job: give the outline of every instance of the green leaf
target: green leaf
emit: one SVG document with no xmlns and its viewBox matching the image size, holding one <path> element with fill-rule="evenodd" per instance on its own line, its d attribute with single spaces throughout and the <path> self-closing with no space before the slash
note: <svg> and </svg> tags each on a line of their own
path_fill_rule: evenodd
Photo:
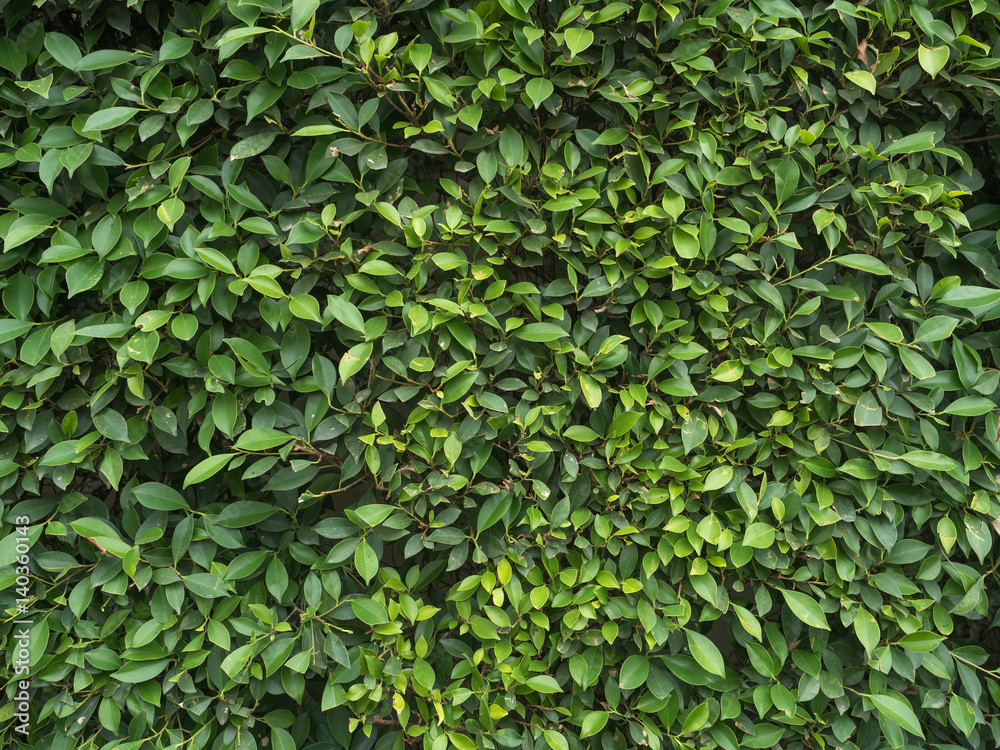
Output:
<svg viewBox="0 0 1000 750">
<path fill-rule="evenodd" d="M 178 197 L 171 197 L 164 201 L 157 209 L 156 215 L 171 231 L 176 224 L 184 214 L 184 203 Z"/>
<path fill-rule="evenodd" d="M 936 373 L 935 369 L 924 357 L 915 350 L 904 346 L 899 347 L 900 358 L 907 371 L 917 380 L 927 379 L 933 377 Z"/>
<path fill-rule="evenodd" d="M 952 694 L 949 700 L 949 715 L 957 728 L 967 737 L 970 737 L 973 730 L 977 722 L 976 712 L 972 705 L 966 700 L 960 696 Z"/>
<path fill-rule="evenodd" d="M 554 91 L 554 86 L 550 80 L 542 78 L 535 78 L 528 82 L 525 88 L 525 92 L 535 108 L 539 107 Z"/>
<path fill-rule="evenodd" d="M 242 528 L 254 525 L 277 513 L 280 509 L 274 505 L 258 501 L 237 501 L 226 506 L 215 521 L 217 525 L 229 528 Z"/>
<path fill-rule="evenodd" d="M 88 131 L 95 131 L 99 132 L 112 129 L 119 127 L 129 121 L 140 110 L 132 107 L 108 107 L 110 108 L 100 109 L 89 117 L 84 125 L 83 130 Z"/>
<path fill-rule="evenodd" d="M 375 527 L 383 523 L 396 509 L 394 506 L 373 504 L 358 508 L 354 511 L 359 518 L 370 527 Z"/>
<path fill-rule="evenodd" d="M 43 38 L 44 47 L 58 63 L 69 70 L 73 70 L 83 57 L 79 48 L 71 37 L 54 31 L 47 31 Z"/>
<path fill-rule="evenodd" d="M 216 270 L 235 276 L 236 270 L 231 261 L 219 251 L 212 248 L 196 248 L 197 254 L 211 267 Z"/>
<path fill-rule="evenodd" d="M 943 413 L 969 417 L 970 416 L 980 416 L 988 413 L 996 409 L 997 405 L 992 400 L 977 396 L 965 396 L 957 399 L 946 406 L 942 411 Z"/>
<path fill-rule="evenodd" d="M 514 337 L 527 341 L 536 342 L 548 342 L 560 339 L 567 335 L 565 330 L 555 324 L 547 323 L 533 323 L 522 326 L 513 332 Z"/>
<path fill-rule="evenodd" d="M 649 660 L 646 655 L 638 654 L 633 654 L 627 658 L 620 669 L 619 678 L 619 687 L 622 689 L 632 690 L 642 686 L 646 682 L 650 669 Z"/>
<path fill-rule="evenodd" d="M 833 258 L 838 265 L 876 275 L 892 276 L 891 269 L 882 261 L 877 258 L 871 256 L 860 254 L 850 254 Z"/>
<path fill-rule="evenodd" d="M 372 599 L 365 597 L 360 597 L 351 600 L 351 607 L 357 617 L 363 622 L 371 626 L 389 622 L 388 614 L 384 606 Z"/>
<path fill-rule="evenodd" d="M 427 690 L 432 689 L 436 681 L 435 673 L 432 667 L 424 660 L 418 657 L 414 660 L 413 667 L 413 676 L 415 680 Z"/>
<path fill-rule="evenodd" d="M 884 418 L 882 408 L 878 403 L 874 395 L 870 392 L 864 392 L 860 396 L 853 413 L 853 418 L 855 425 L 862 427 L 867 427 L 872 426 L 877 427 L 882 425 Z"/>
<path fill-rule="evenodd" d="M 262 451 L 284 445 L 293 440 L 292 436 L 272 428 L 256 428 L 248 430 L 240 435 L 233 447 L 248 451 Z"/>
<path fill-rule="evenodd" d="M 588 711 L 583 717 L 580 737 L 585 738 L 595 735 L 602 731 L 608 722 L 609 716 L 609 712 L 605 711 Z"/>
<path fill-rule="evenodd" d="M 591 409 L 595 409 L 599 407 L 603 399 L 603 393 L 597 382 L 589 375 L 584 374 L 580 376 L 581 390 L 585 400 Z"/>
<path fill-rule="evenodd" d="M 362 333 L 366 332 L 365 331 L 364 319 L 357 307 L 348 300 L 342 297 L 329 296 L 328 299 L 328 310 L 331 311 L 335 319 L 340 323 Z"/>
<path fill-rule="evenodd" d="M 897 641 L 896 645 L 914 653 L 927 653 L 935 650 L 945 639 L 945 637 L 937 634 L 924 631 L 917 631 L 904 636 Z"/>
<path fill-rule="evenodd" d="M 414 43 L 409 46 L 409 57 L 410 61 L 418 71 L 423 71 L 427 66 L 431 57 L 433 49 L 431 45 L 427 44 L 418 44 Z"/>
<path fill-rule="evenodd" d="M 351 377 L 361 370 L 368 362 L 373 351 L 373 342 L 366 342 L 354 346 L 346 352 L 341 360 L 339 367 L 339 373 L 342 382 L 345 382 Z"/>
<path fill-rule="evenodd" d="M 958 468 L 959 464 L 953 459 L 938 453 L 922 450 L 910 451 L 902 455 L 900 459 L 913 466 L 929 470 L 948 471 Z"/>
<path fill-rule="evenodd" d="M 83 57 L 75 66 L 75 72 L 85 72 L 110 69 L 132 61 L 137 57 L 136 53 L 123 50 L 106 49 L 93 52 Z"/>
<path fill-rule="evenodd" d="M 732 480 L 733 474 L 733 469 L 729 466 L 723 466 L 713 469 L 705 479 L 704 483 L 706 491 L 711 491 L 723 488 Z"/>
<path fill-rule="evenodd" d="M 877 336 L 887 341 L 895 343 L 902 342 L 904 337 L 901 329 L 897 325 L 876 321 L 865 322 L 865 326 Z"/>
<path fill-rule="evenodd" d="M 231 677 L 238 675 L 244 668 L 252 654 L 253 644 L 248 644 L 239 647 L 230 653 L 222 660 L 221 665 L 222 670 Z"/>
<path fill-rule="evenodd" d="M 775 176 L 777 199 L 778 206 L 784 203 L 797 191 L 800 176 L 800 170 L 796 162 L 791 158 L 784 158 L 778 166 L 775 172 Z"/>
<path fill-rule="evenodd" d="M 227 592 L 225 583 L 220 577 L 211 573 L 195 573 L 184 577 L 184 583 L 188 590 L 197 595 L 207 598 L 217 598 L 226 596 Z"/>
<path fill-rule="evenodd" d="M 803 622 L 811 627 L 826 630 L 830 630 L 825 613 L 817 602 L 813 598 L 806 594 L 785 589 L 778 589 L 784 598 L 786 604 L 794 615 Z"/>
<path fill-rule="evenodd" d="M 273 142 L 277 134 L 275 131 L 269 131 L 250 136 L 240 141 L 234 145 L 230 152 L 229 159 L 232 161 L 249 158 L 259 154 L 267 150 Z M 300 4 L 301 0 L 294 0 L 293 5 L 293 15 L 295 6 Z M 312 3 L 316 3 L 318 8 L 318 0 L 305 0 L 305 2 Z"/>
<path fill-rule="evenodd" d="M 174 489 L 161 483 L 147 483 L 133 488 L 132 493 L 141 505 L 152 510 L 165 511 L 184 509 L 188 508 L 188 504 L 180 494 Z"/>
<path fill-rule="evenodd" d="M 725 167 L 718 172 L 715 179 L 719 185 L 735 187 L 743 185 L 751 181 L 751 176 L 748 171 L 737 167 Z"/>
<path fill-rule="evenodd" d="M 756 4 L 766 16 L 781 19 L 789 19 L 794 18 L 802 21 L 803 17 L 799 8 L 788 0 L 755 0 Z"/>
<path fill-rule="evenodd" d="M 867 656 L 871 656 L 872 652 L 878 644 L 880 639 L 880 628 L 874 616 L 864 608 L 859 608 L 854 620 L 853 625 L 854 629 L 859 640 L 864 649 Z"/>
<path fill-rule="evenodd" d="M 775 539 L 775 530 L 770 526 L 766 524 L 757 522 L 749 525 L 744 533 L 743 546 L 759 549 L 766 549 L 771 547 Z"/>
<path fill-rule="evenodd" d="M 917 330 L 914 340 L 915 343 L 924 342 L 934 342 L 948 339 L 960 321 L 958 319 L 945 316 L 935 316 L 923 322 Z"/>
<path fill-rule="evenodd" d="M 934 133 L 930 131 L 923 131 L 891 140 L 880 149 L 883 156 L 899 154 L 905 154 L 925 151 L 933 148 L 935 143 Z"/>
<path fill-rule="evenodd" d="M 71 522 L 70 525 L 79 535 L 86 537 L 106 537 L 120 540 L 120 533 L 106 521 L 96 518 L 83 518 Z"/>
<path fill-rule="evenodd" d="M 378 575 L 379 566 L 378 557 L 367 541 L 363 539 L 356 549 L 354 558 L 355 566 L 359 573 L 364 579 L 367 585 Z"/>
<path fill-rule="evenodd" d="M 876 80 L 870 71 L 863 70 L 849 71 L 845 75 L 848 79 L 874 96 L 876 92 Z"/>
<path fill-rule="evenodd" d="M 993 305 L 1000 300 L 1000 289 L 993 289 L 975 286 L 957 286 L 944 293 L 940 298 L 940 302 L 961 309 L 971 309 Z"/>
<path fill-rule="evenodd" d="M 312 295 L 306 294 L 302 294 L 292 297 L 289 301 L 289 310 L 295 317 L 316 322 L 322 324 L 323 322 L 318 301 Z"/>
<path fill-rule="evenodd" d="M 479 511 L 477 519 L 477 533 L 481 533 L 494 525 L 498 522 L 505 516 L 511 505 L 512 499 L 509 493 L 496 493 L 486 499 Z"/>
<path fill-rule="evenodd" d="M 561 693 L 562 689 L 557 681 L 553 677 L 546 675 L 539 675 L 527 679 L 525 683 L 528 687 L 540 693 L 546 694 Z"/>
<path fill-rule="evenodd" d="M 704 669 L 713 674 L 724 677 L 726 672 L 725 662 L 720 650 L 709 638 L 691 629 L 685 629 L 688 646 L 695 659 Z"/>
<path fill-rule="evenodd" d="M 106 408 L 93 417 L 94 425 L 101 434 L 112 440 L 127 442 L 129 441 L 129 433 L 126 421 L 119 413 L 110 408 Z"/>
<path fill-rule="evenodd" d="M 785 306 L 782 298 L 776 287 L 766 281 L 759 279 L 753 279 L 747 282 L 752 290 L 763 300 L 783 313 L 785 312 Z"/>
<path fill-rule="evenodd" d="M 950 51 L 947 45 L 931 47 L 921 44 L 918 51 L 918 61 L 921 67 L 926 72 L 930 75 L 933 80 L 948 62 L 950 57 Z"/>
<path fill-rule="evenodd" d="M 320 0 L 293 0 L 291 14 L 291 31 L 297 31 L 307 25 L 317 10 L 320 6 Z"/>
<path fill-rule="evenodd" d="M 150 661 L 134 661 L 126 664 L 112 674 L 109 677 L 119 683 L 130 684 L 142 683 L 153 679 L 160 675 L 169 663 L 169 659 L 157 659 Z"/>
<path fill-rule="evenodd" d="M 593 32 L 588 29 L 580 28 L 567 28 L 564 33 L 564 41 L 570 53 L 570 59 L 587 50 L 593 43 L 595 37 Z"/>
<path fill-rule="evenodd" d="M 958 603 L 950 610 L 951 614 L 964 617 L 977 608 L 983 596 L 985 579 L 982 575 L 966 592 Z M 944 537 L 948 529 L 943 529 L 939 523 L 938 530 L 940 536 Z M 950 533 L 954 535 L 954 524 L 946 517 L 941 521 L 948 521 L 951 525 Z M 954 536 L 952 536 L 951 543 L 947 545 L 946 551 L 950 550 L 954 543 Z"/>
<path fill-rule="evenodd" d="M 346 132 L 344 128 L 328 124 L 316 125 L 302 127 L 292 134 L 298 136 L 318 136 L 331 135 Z"/>
<path fill-rule="evenodd" d="M 904 729 L 924 739 L 924 735 L 921 726 L 909 703 L 901 698 L 887 695 L 870 695 L 869 697 L 878 712 L 893 721 Z"/>
</svg>

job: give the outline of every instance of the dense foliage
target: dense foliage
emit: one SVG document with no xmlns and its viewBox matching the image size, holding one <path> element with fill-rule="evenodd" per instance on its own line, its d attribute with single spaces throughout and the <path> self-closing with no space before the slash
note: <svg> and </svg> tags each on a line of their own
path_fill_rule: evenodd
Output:
<svg viewBox="0 0 1000 750">
<path fill-rule="evenodd" d="M 997 616 L 1000 342 L 998 122 L 1000 7 L 995 0 L 572 2 L 568 0 L 410 0 L 0 1 L 0 302 L 0 548 L 5 737 L 45 750 L 293 750 L 736 748 L 992 748 L 1000 743 Z M 22 645 L 30 674 L 30 730 L 17 712 Z M 30 645 L 14 620 L 30 619 Z"/>
</svg>

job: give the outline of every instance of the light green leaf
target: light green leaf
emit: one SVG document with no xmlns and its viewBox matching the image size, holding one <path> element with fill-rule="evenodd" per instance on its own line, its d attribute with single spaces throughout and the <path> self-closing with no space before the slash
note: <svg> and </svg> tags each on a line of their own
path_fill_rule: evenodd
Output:
<svg viewBox="0 0 1000 750">
<path fill-rule="evenodd" d="M 557 681 L 553 677 L 546 675 L 538 675 L 528 679 L 525 684 L 530 688 L 540 693 L 546 694 L 550 694 L 562 692 L 562 689 Z"/>
<path fill-rule="evenodd" d="M 182 486 L 186 488 L 192 484 L 200 483 L 213 476 L 224 468 L 235 454 L 233 453 L 226 453 L 217 455 L 210 456 L 197 464 L 187 473 Z"/>
<path fill-rule="evenodd" d="M 594 38 L 594 34 L 591 30 L 583 28 L 568 28 L 564 33 L 564 41 L 570 52 L 570 58 L 575 57 L 586 50 L 593 44 Z"/>
<path fill-rule="evenodd" d="M 588 711 L 584 716 L 582 722 L 581 739 L 597 734 L 608 724 L 609 714 L 607 711 Z"/>
<path fill-rule="evenodd" d="M 775 530 L 767 524 L 757 522 L 749 525 L 745 532 L 743 542 L 744 546 L 759 549 L 767 549 L 773 544 L 775 537 Z"/>
<path fill-rule="evenodd" d="M 918 51 L 918 60 L 921 68 L 930 75 L 933 80 L 949 61 L 950 55 L 949 47 L 946 45 L 931 47 L 921 44 Z"/>
<path fill-rule="evenodd" d="M 535 78 L 528 82 L 525 88 L 526 94 L 536 108 L 540 106 L 554 91 L 554 86 L 550 80 L 542 78 Z"/>
<path fill-rule="evenodd" d="M 704 484 L 706 491 L 712 491 L 723 488 L 732 480 L 733 474 L 733 468 L 729 466 L 721 466 L 712 470 L 706 478 Z"/>
<path fill-rule="evenodd" d="M 351 377 L 361 370 L 369 360 L 373 351 L 373 342 L 366 342 L 354 346 L 345 353 L 341 360 L 339 367 L 339 373 L 342 382 L 345 382 Z"/>
<path fill-rule="evenodd" d="M 846 77 L 851 81 L 874 96 L 876 92 L 876 80 L 872 73 L 866 70 L 857 70 L 846 73 Z"/>
<path fill-rule="evenodd" d="M 942 454 L 929 451 L 920 450 L 916 451 L 910 451 L 902 455 L 901 459 L 913 466 L 929 470 L 948 471 L 958 468 L 959 464 L 953 459 Z"/>
<path fill-rule="evenodd" d="M 301 294 L 293 297 L 289 300 L 289 310 L 295 317 L 307 320 L 311 320 L 321 324 L 323 322 L 318 301 L 312 295 L 306 294 Z"/>
<path fill-rule="evenodd" d="M 513 332 L 514 337 L 527 341 L 536 342 L 545 342 L 554 341 L 567 336 L 566 330 L 554 324 L 548 323 L 533 323 L 522 326 Z"/>
</svg>

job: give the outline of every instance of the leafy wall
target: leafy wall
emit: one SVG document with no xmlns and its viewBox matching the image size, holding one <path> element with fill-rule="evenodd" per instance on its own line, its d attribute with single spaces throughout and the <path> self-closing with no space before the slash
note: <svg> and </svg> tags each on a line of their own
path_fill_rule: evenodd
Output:
<svg viewBox="0 0 1000 750">
<path fill-rule="evenodd" d="M 1000 741 L 996 648 L 998 412 L 1000 178 L 996 166 L 1000 7 L 995 1 L 791 3 L 787 0 L 635 2 L 372 0 L 369 4 L 308 0 L 0 2 L 0 284 L 0 488 L 5 510 L 0 546 L 6 691 L 0 726 L 11 740 L 46 750 L 293 750 L 736 748 L 994 748 Z M 22 681 L 30 683 L 30 722 L 17 709 Z"/>
</svg>

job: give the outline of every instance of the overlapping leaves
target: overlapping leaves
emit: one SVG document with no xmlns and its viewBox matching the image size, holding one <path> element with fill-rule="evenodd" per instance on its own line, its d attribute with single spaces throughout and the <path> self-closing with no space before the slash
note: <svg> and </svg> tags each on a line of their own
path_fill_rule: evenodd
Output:
<svg viewBox="0 0 1000 750">
<path fill-rule="evenodd" d="M 3 287 L 0 291 L 0 486 L 6 511 L 0 565 L 15 560 L 14 518 L 31 517 L 33 747 L 367 748 L 772 747 L 995 746 L 999 741 L 995 576 L 998 350 L 996 117 L 999 7 L 987 0 L 962 5 L 737 3 L 381 3 L 355 6 L 317 1 L 187 4 L 141 0 L 132 4 L 5 3 L 0 60 L 0 174 Z M 3 569 L 7 634 L 14 618 L 14 566 Z"/>
</svg>

